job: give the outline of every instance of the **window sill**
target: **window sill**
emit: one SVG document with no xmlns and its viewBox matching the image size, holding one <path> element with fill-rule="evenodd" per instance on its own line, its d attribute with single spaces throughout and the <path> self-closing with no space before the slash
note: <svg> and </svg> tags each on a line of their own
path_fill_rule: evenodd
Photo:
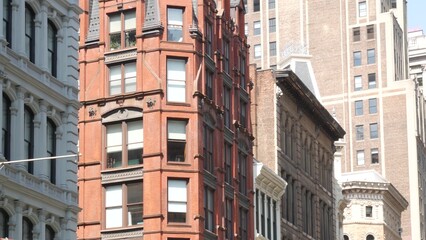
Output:
<svg viewBox="0 0 426 240">
<path fill-rule="evenodd" d="M 189 103 L 183 102 L 171 102 L 167 101 L 166 103 L 167 105 L 182 106 L 190 107 L 191 105 Z"/>
<path fill-rule="evenodd" d="M 191 166 L 191 164 L 185 161 L 183 162 L 171 161 L 167 161 L 167 164 L 170 165 L 178 165 L 183 166 L 181 165 L 186 166 Z"/>
<path fill-rule="evenodd" d="M 100 172 L 102 173 L 106 173 L 117 172 L 127 171 L 141 168 L 141 169 L 143 168 L 143 164 L 138 164 L 140 165 L 133 165 L 125 167 L 112 168 L 104 169 Z"/>
<path fill-rule="evenodd" d="M 193 226 L 187 223 L 177 223 L 173 222 L 171 223 L 167 223 L 167 226 L 170 227 L 175 227 L 186 228 L 190 228 Z"/>
<path fill-rule="evenodd" d="M 138 229 L 142 230 L 143 228 L 143 222 L 142 224 L 130 226 L 124 227 L 120 227 L 105 229 L 101 230 L 101 233 L 105 233 L 122 232 L 127 231 L 140 230 Z"/>
</svg>

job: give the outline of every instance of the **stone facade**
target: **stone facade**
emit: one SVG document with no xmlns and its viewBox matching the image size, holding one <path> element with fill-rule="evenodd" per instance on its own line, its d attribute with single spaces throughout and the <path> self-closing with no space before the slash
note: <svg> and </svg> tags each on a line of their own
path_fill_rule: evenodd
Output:
<svg viewBox="0 0 426 240">
<path fill-rule="evenodd" d="M 0 100 L 2 135 L 0 142 L 0 236 L 12 239 L 62 239 L 67 240 L 76 239 L 78 205 L 77 188 L 77 178 L 78 110 L 80 106 L 78 99 L 78 23 L 81 10 L 75 1 L 27 1 L 23 0 L 15 1 L 4 0 L 0 7 L 0 18 L 4 20 L 0 28 L 0 90 L 3 96 Z M 57 159 L 47 158 L 57 156 Z"/>
<path fill-rule="evenodd" d="M 281 239 L 334 239 L 335 231 L 335 204 L 333 194 L 333 167 L 334 141 L 344 136 L 344 131 L 299 78 L 289 69 L 282 71 L 265 70 L 257 71 L 256 66 L 252 64 L 250 73 L 254 82 L 254 89 L 252 93 L 253 103 L 252 108 L 253 130 L 255 137 L 254 155 L 288 183 L 282 201 Z"/>
<path fill-rule="evenodd" d="M 250 87 L 248 75 L 248 47 L 242 27 L 244 23 L 244 7 L 240 1 L 219 1 L 207 0 L 181 1 L 177 0 L 159 1 L 139 1 L 127 0 L 121 1 L 79 0 L 84 12 L 80 19 L 80 98 L 82 105 L 79 115 L 80 143 L 81 158 L 79 165 L 79 201 L 82 211 L 79 216 L 78 239 L 143 239 L 147 240 L 172 239 L 254 239 L 252 134 L 250 122 Z"/>
</svg>

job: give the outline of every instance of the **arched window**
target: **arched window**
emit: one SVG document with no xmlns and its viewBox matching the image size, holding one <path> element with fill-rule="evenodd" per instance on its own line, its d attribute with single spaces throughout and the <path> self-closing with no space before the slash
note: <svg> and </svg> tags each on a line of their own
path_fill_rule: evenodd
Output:
<svg viewBox="0 0 426 240">
<path fill-rule="evenodd" d="M 33 158 L 34 146 L 34 126 L 33 119 L 34 121 L 34 116 L 31 110 L 27 107 L 25 107 L 24 114 L 24 152 L 24 159 L 28 159 Z M 29 161 L 27 167 L 27 171 L 32 174 L 33 172 L 33 162 Z"/>
<path fill-rule="evenodd" d="M 10 111 L 11 103 L 8 97 L 3 93 L 2 100 L 2 128 L 2 145 L 1 152 L 6 159 L 10 159 Z"/>
<path fill-rule="evenodd" d="M 11 33 L 12 15 L 11 4 L 11 0 L 3 0 L 3 35 L 8 43 L 10 44 L 11 42 Z M 9 46 L 10 48 L 10 45 Z"/>
<path fill-rule="evenodd" d="M 375 239 L 373 235 L 368 235 L 366 239 L 367 240 L 374 240 Z"/>
<path fill-rule="evenodd" d="M 46 225 L 45 234 L 45 240 L 54 240 L 55 234 L 54 230 L 50 227 L 51 226 Z"/>
<path fill-rule="evenodd" d="M 56 77 L 57 75 L 57 30 L 53 23 L 49 20 L 48 27 L 48 67 L 51 74 Z"/>
<path fill-rule="evenodd" d="M 52 120 L 48 118 L 47 125 L 47 132 L 46 136 L 47 144 L 46 142 L 47 150 L 47 156 L 49 157 L 56 156 L 56 133 L 55 135 L 56 130 L 56 126 Z M 56 182 L 56 161 L 53 159 L 47 161 L 47 165 L 48 173 L 49 174 L 51 183 L 55 184 Z"/>
<path fill-rule="evenodd" d="M 25 217 L 23 218 L 22 227 L 22 240 L 32 240 L 33 238 L 33 225 L 31 221 L 27 218 Z"/>
<path fill-rule="evenodd" d="M 35 14 L 33 10 L 32 10 L 30 6 L 26 5 L 25 12 L 25 52 L 29 60 L 34 63 L 35 56 L 34 51 L 35 53 L 35 22 L 34 24 Z"/>
<path fill-rule="evenodd" d="M 7 213 L 2 209 L 0 209 L 0 237 L 7 237 L 8 235 L 8 227 L 9 217 Z"/>
<path fill-rule="evenodd" d="M 344 235 L 344 240 L 349 240 L 349 237 L 346 235 Z"/>
</svg>

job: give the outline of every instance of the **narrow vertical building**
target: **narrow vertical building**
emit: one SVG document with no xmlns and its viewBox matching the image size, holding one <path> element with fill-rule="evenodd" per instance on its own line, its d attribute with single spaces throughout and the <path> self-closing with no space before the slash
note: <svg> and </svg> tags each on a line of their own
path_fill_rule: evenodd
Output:
<svg viewBox="0 0 426 240">
<path fill-rule="evenodd" d="M 0 91 L 2 95 L 0 99 L 0 124 L 2 131 L 0 142 L 0 239 L 6 238 L 18 240 L 41 239 L 60 239 L 69 240 L 76 239 L 78 204 L 77 176 L 78 112 L 80 105 L 78 101 L 78 34 L 80 9 L 77 1 L 67 0 L 38 1 L 20 0 L 2 0 L 0 6 L 0 19 L 4 20 L 0 27 Z"/>
<path fill-rule="evenodd" d="M 252 139 L 250 119 L 250 87 L 247 68 L 248 47 L 244 33 L 244 6 L 241 1 L 186 0 L 182 1 L 153 0 L 139 1 L 124 0 L 120 1 L 80 0 L 84 12 L 81 16 L 80 39 L 80 98 L 82 106 L 79 116 L 80 142 L 79 182 L 80 206 L 83 210 L 79 216 L 78 239 L 143 239 L 147 240 L 206 239 L 253 239 L 253 174 Z"/>
</svg>

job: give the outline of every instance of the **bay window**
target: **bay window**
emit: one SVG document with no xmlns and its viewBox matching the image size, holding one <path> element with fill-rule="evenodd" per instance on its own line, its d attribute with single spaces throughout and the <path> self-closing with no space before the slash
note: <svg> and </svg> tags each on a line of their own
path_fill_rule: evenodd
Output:
<svg viewBox="0 0 426 240">
<path fill-rule="evenodd" d="M 183 120 L 168 120 L 167 125 L 167 138 L 168 136 L 167 145 L 168 157 L 168 161 L 173 162 L 183 162 L 185 161 L 186 139 L 186 129 L 187 121 Z"/>
<path fill-rule="evenodd" d="M 142 154 L 143 156 L 143 124 L 142 120 L 136 120 L 132 121 L 125 121 L 117 123 L 106 125 L 106 146 L 107 164 L 107 168 L 111 168 L 124 167 L 132 165 L 137 165 L 143 163 Z"/>
<path fill-rule="evenodd" d="M 187 180 L 179 179 L 169 179 L 168 182 L 168 215 L 167 213 L 168 222 L 182 223 L 186 223 L 187 207 Z"/>
<path fill-rule="evenodd" d="M 172 102 L 185 102 L 186 100 L 186 59 L 178 59 L 168 58 L 167 61 L 167 101 Z"/>
<path fill-rule="evenodd" d="M 110 39 L 109 46 L 110 50 L 115 50 L 119 49 L 124 48 L 132 47 L 136 45 L 136 14 L 134 10 L 132 11 L 127 11 L 110 15 L 109 18 L 109 31 Z"/>
</svg>

